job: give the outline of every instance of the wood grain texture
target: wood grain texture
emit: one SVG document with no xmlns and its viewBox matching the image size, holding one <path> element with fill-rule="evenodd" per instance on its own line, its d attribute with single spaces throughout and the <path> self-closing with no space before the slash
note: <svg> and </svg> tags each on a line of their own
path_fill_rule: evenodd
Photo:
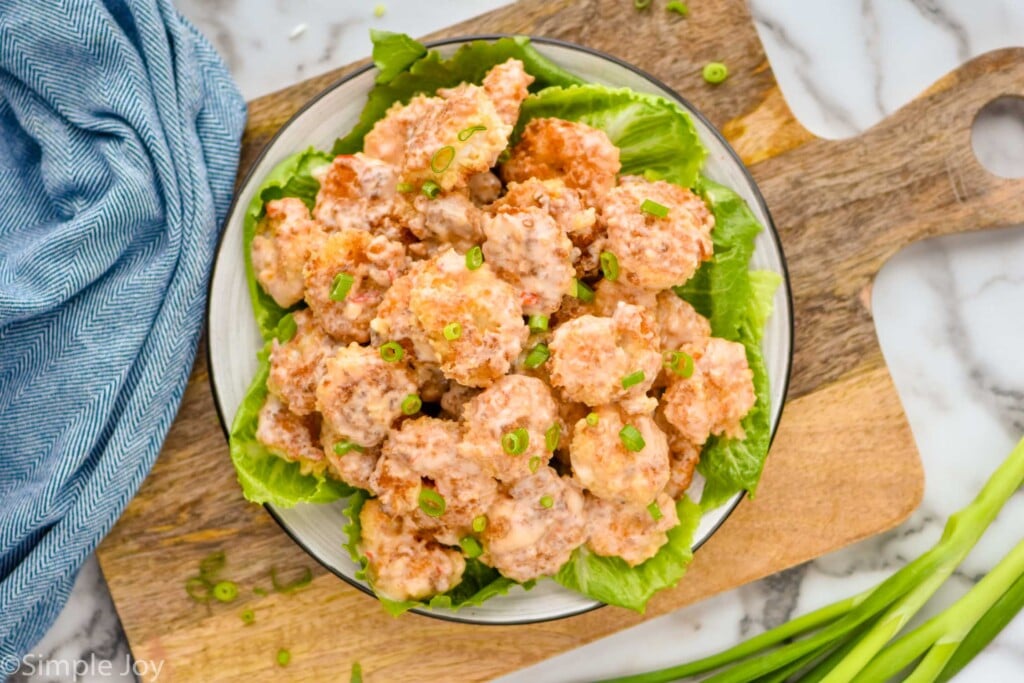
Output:
<svg viewBox="0 0 1024 683">
<path fill-rule="evenodd" d="M 773 214 L 788 259 L 795 304 L 795 360 L 790 394 L 757 498 L 745 502 L 700 552 L 681 586 L 654 598 L 647 618 L 794 565 L 896 525 L 916 507 L 922 492 L 922 473 L 911 434 L 876 340 L 870 309 L 870 283 L 886 260 L 903 246 L 927 237 L 1024 221 L 1024 182 L 991 177 L 974 159 L 969 140 L 971 121 L 982 105 L 1002 94 L 1024 95 L 1024 50 L 1006 50 L 983 56 L 941 80 L 904 109 L 856 139 L 836 141 L 817 140 L 795 121 L 777 88 L 743 1 L 707 0 L 686 19 L 655 11 L 638 14 L 623 0 L 555 1 L 526 0 L 431 37 L 508 32 L 563 38 L 609 52 L 662 79 L 694 103 L 729 138 L 751 168 Z M 177 419 L 152 473 L 98 553 L 135 656 L 166 661 L 160 681 L 343 680 L 352 661 L 360 660 L 371 681 L 485 680 L 637 623 L 644 617 L 612 607 L 554 623 L 512 627 L 464 626 L 412 615 L 392 620 L 371 599 L 315 566 L 313 586 L 291 596 L 256 597 L 249 588 L 269 585 L 269 568 L 293 569 L 313 564 L 261 509 L 242 501 L 217 419 L 201 353 Z M 304 102 L 356 65 L 252 102 L 240 171 L 242 175 L 272 135 Z M 203 556 L 221 548 L 229 554 L 228 574 L 246 588 L 238 603 L 208 607 L 192 604 L 181 587 Z M 712 88 L 701 81 L 700 66 L 713 59 L 727 62 L 733 75 L 725 84 Z M 273 661 L 282 645 L 294 653 L 286 675 Z M 238 616 L 245 607 L 255 609 L 257 622 L 246 628 Z"/>
</svg>

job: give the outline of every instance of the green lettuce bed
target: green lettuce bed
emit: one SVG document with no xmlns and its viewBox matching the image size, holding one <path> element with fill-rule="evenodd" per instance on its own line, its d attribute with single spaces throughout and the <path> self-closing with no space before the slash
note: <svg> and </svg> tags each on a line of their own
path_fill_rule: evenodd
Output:
<svg viewBox="0 0 1024 683">
<path fill-rule="evenodd" d="M 700 174 L 706 153 L 689 118 L 675 103 L 655 96 L 586 83 L 541 56 L 524 37 L 472 42 L 447 59 L 404 35 L 374 31 L 374 61 L 380 72 L 356 127 L 335 143 L 331 153 L 310 149 L 294 154 L 276 167 L 261 186 L 245 214 L 243 246 L 254 316 L 266 344 L 258 356 L 259 368 L 231 427 L 230 450 L 245 497 L 252 502 L 288 506 L 300 503 L 326 503 L 348 497 L 348 549 L 354 560 L 366 567 L 356 548 L 359 536 L 358 513 L 368 494 L 327 478 L 300 474 L 298 466 L 271 455 L 255 438 L 257 412 L 265 399 L 271 339 L 289 339 L 295 323 L 257 284 L 249 258 L 251 242 L 267 201 L 286 196 L 298 197 L 311 207 L 319 187 L 312 173 L 338 154 L 360 151 L 363 138 L 392 103 L 463 82 L 479 82 L 490 68 L 512 57 L 521 59 L 535 79 L 512 139 L 531 118 L 552 116 L 582 122 L 604 130 L 621 151 L 622 173 L 639 174 L 691 188 L 702 196 L 715 215 L 715 256 L 676 292 L 710 320 L 714 335 L 743 343 L 754 375 L 757 403 L 743 423 L 747 439 L 712 438 L 703 450 L 699 470 L 707 480 L 699 503 L 684 497 L 677 505 L 680 524 L 669 533 L 669 541 L 653 558 L 633 569 L 620 559 L 597 556 L 581 547 L 553 579 L 562 585 L 600 601 L 641 611 L 654 593 L 679 582 L 692 558 L 691 546 L 702 513 L 722 505 L 740 491 L 755 492 L 770 440 L 769 386 L 759 343 L 780 277 L 772 272 L 748 270 L 755 240 L 762 227 L 738 194 Z M 469 560 L 462 585 L 427 602 L 381 600 L 390 613 L 399 614 L 414 607 L 455 608 L 479 604 L 517 584 L 475 560 Z"/>
</svg>

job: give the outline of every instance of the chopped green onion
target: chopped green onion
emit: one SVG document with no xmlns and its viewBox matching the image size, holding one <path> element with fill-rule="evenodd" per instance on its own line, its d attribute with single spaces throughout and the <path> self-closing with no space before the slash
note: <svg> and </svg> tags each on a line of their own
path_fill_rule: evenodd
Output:
<svg viewBox="0 0 1024 683">
<path fill-rule="evenodd" d="M 723 63 L 719 62 L 710 62 L 703 67 L 702 74 L 705 81 L 710 84 L 719 84 L 726 80 L 729 74 L 727 66 Z"/>
<path fill-rule="evenodd" d="M 666 10 L 670 12 L 674 12 L 684 17 L 688 15 L 689 9 L 687 5 L 679 0 L 672 0 L 666 4 Z"/>
<path fill-rule="evenodd" d="M 238 595 L 238 588 L 237 584 L 231 581 L 222 581 L 215 584 L 212 591 L 214 598 L 220 602 L 230 602 L 236 599 Z"/>
<path fill-rule="evenodd" d="M 443 336 L 449 341 L 454 341 L 460 338 L 462 334 L 462 325 L 458 322 L 452 322 L 443 327 Z"/>
<path fill-rule="evenodd" d="M 470 270 L 475 270 L 480 268 L 484 262 L 484 256 L 481 247 L 478 245 L 471 248 L 466 254 L 466 267 Z"/>
<path fill-rule="evenodd" d="M 637 428 L 631 424 L 627 424 L 619 431 L 620 440 L 626 449 L 633 452 L 637 452 L 642 450 L 646 444 L 641 434 Z"/>
<path fill-rule="evenodd" d="M 279 593 L 286 594 L 292 593 L 312 583 L 312 570 L 308 567 L 304 567 L 302 576 L 296 580 L 290 583 L 283 583 L 278 580 L 276 568 L 271 568 L 270 574 L 274 590 Z"/>
<path fill-rule="evenodd" d="M 548 495 L 543 495 L 540 500 L 540 504 L 544 509 L 549 509 L 553 506 L 554 502 L 552 496 Z"/>
<path fill-rule="evenodd" d="M 545 363 L 550 357 L 550 349 L 546 344 L 540 343 L 531 348 L 527 355 L 524 364 L 527 369 L 534 369 Z"/>
<path fill-rule="evenodd" d="M 384 4 L 377 4 L 374 8 L 374 15 L 377 19 L 383 17 L 386 12 L 386 8 Z"/>
<path fill-rule="evenodd" d="M 690 354 L 682 351 L 665 352 L 664 359 L 665 357 L 664 366 L 669 369 L 674 373 L 684 379 L 691 377 L 694 371 L 694 360 Z"/>
<path fill-rule="evenodd" d="M 429 516 L 434 517 L 439 517 L 446 511 L 446 502 L 443 496 L 433 489 L 425 488 L 421 488 L 418 498 L 418 505 L 423 512 Z"/>
<path fill-rule="evenodd" d="M 538 314 L 529 316 L 528 322 L 528 326 L 531 332 L 541 332 L 549 330 L 549 317 L 545 315 L 540 315 Z"/>
<path fill-rule="evenodd" d="M 645 378 L 645 372 L 641 369 L 622 378 L 621 382 L 623 389 L 628 389 L 631 387 L 644 382 Z"/>
<path fill-rule="evenodd" d="M 188 595 L 196 602 L 210 602 L 212 585 L 204 577 L 190 577 L 185 583 L 185 589 Z"/>
<path fill-rule="evenodd" d="M 592 412 L 587 415 L 585 419 L 587 424 L 592 427 L 596 426 L 599 422 L 599 417 L 596 412 Z"/>
<path fill-rule="evenodd" d="M 421 187 L 421 191 L 427 198 L 432 199 L 436 198 L 440 194 L 441 190 L 440 186 L 436 182 L 427 180 Z"/>
<path fill-rule="evenodd" d="M 292 315 L 287 315 L 280 320 L 275 335 L 278 340 L 282 343 L 286 343 L 292 339 L 297 332 L 297 325 Z"/>
<path fill-rule="evenodd" d="M 253 593 L 259 596 L 264 596 L 268 595 L 268 593 L 265 588 L 259 587 L 258 586 L 253 588 Z"/>
<path fill-rule="evenodd" d="M 487 525 L 487 517 L 484 515 L 479 515 L 473 519 L 472 524 L 472 528 L 474 532 L 478 533 L 482 533 L 486 529 Z"/>
<path fill-rule="evenodd" d="M 480 125 L 475 125 L 466 128 L 460 131 L 457 136 L 459 141 L 463 142 L 467 140 L 475 133 L 485 131 L 487 130 L 486 126 Z"/>
<path fill-rule="evenodd" d="M 363 453 L 365 452 L 365 448 L 350 440 L 346 439 L 334 444 L 333 450 L 337 455 L 342 456 L 347 454 L 352 451 Z"/>
<path fill-rule="evenodd" d="M 656 501 L 654 501 L 648 505 L 647 509 L 651 516 L 655 521 L 662 519 L 663 515 L 661 510 Z"/>
<path fill-rule="evenodd" d="M 430 162 L 431 170 L 435 173 L 439 174 L 446 170 L 450 166 L 454 159 L 456 153 L 454 148 L 450 145 L 446 145 L 437 150 L 432 156 Z"/>
<path fill-rule="evenodd" d="M 362 668 L 360 663 L 357 661 L 352 664 L 350 676 L 350 683 L 363 683 Z"/>
<path fill-rule="evenodd" d="M 502 437 L 501 443 L 504 451 L 510 455 L 519 455 L 526 451 L 529 444 L 529 432 L 524 428 L 518 428 L 514 430 L 506 433 Z"/>
<path fill-rule="evenodd" d="M 652 0 L 634 0 L 634 7 L 638 10 L 643 10 L 651 5 Z"/>
<path fill-rule="evenodd" d="M 282 649 L 284 648 L 278 650 L 276 657 L 277 664 L 283 667 L 288 665 L 291 659 L 291 653 L 286 649 Z"/>
<path fill-rule="evenodd" d="M 471 536 L 465 536 L 460 541 L 460 545 L 467 558 L 476 558 L 480 556 L 483 550 L 478 540 Z"/>
<path fill-rule="evenodd" d="M 545 434 L 545 445 L 547 450 L 552 452 L 556 450 L 560 441 L 561 431 L 561 425 L 556 422 L 549 427 Z"/>
<path fill-rule="evenodd" d="M 342 272 L 336 275 L 333 280 L 329 294 L 330 300 L 336 302 L 344 301 L 351 289 L 354 283 L 354 277 L 350 274 Z"/>
<path fill-rule="evenodd" d="M 600 268 L 605 279 L 611 281 L 616 281 L 619 276 L 619 265 L 616 255 L 610 251 L 602 251 L 599 256 Z"/>
<path fill-rule="evenodd" d="M 536 473 L 541 463 L 541 459 L 537 456 L 532 456 L 528 462 L 528 466 L 531 473 Z"/>
<path fill-rule="evenodd" d="M 400 361 L 404 355 L 404 350 L 398 342 L 390 341 L 381 346 L 379 351 L 381 357 L 385 362 L 392 363 Z"/>
<path fill-rule="evenodd" d="M 511 155 L 510 150 L 506 147 L 499 155 L 497 159 L 497 164 L 504 164 L 509 160 Z"/>
<path fill-rule="evenodd" d="M 408 416 L 414 415 L 415 413 L 419 412 L 422 407 L 422 399 L 416 394 L 409 394 L 402 400 L 401 409 L 402 413 Z"/>
<path fill-rule="evenodd" d="M 255 619 L 255 615 L 253 610 L 247 609 L 242 612 L 240 616 L 245 625 L 250 625 L 254 623 Z"/>
<path fill-rule="evenodd" d="M 208 555 L 201 560 L 199 565 L 200 577 L 207 579 L 213 578 L 226 564 L 226 554 L 222 551 L 217 551 Z"/>
<path fill-rule="evenodd" d="M 414 191 L 416 186 L 411 183 L 405 182 L 399 182 L 396 186 L 397 192 L 402 193 L 409 193 Z"/>
<path fill-rule="evenodd" d="M 591 288 L 585 283 L 579 280 L 575 280 L 574 296 L 585 303 L 589 303 L 593 301 L 595 296 L 593 289 Z"/>
<path fill-rule="evenodd" d="M 667 216 L 669 212 L 669 208 L 659 203 L 649 199 L 645 199 L 642 203 L 640 208 L 642 212 L 652 215 L 659 218 L 663 218 Z"/>
</svg>

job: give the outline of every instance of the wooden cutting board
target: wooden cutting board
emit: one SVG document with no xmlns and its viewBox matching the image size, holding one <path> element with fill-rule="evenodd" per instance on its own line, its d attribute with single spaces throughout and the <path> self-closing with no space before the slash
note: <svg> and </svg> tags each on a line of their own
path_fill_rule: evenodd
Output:
<svg viewBox="0 0 1024 683">
<path fill-rule="evenodd" d="M 760 185 L 778 227 L 789 264 L 795 305 L 795 356 L 789 397 L 756 501 L 746 501 L 702 549 L 680 587 L 655 597 L 646 613 L 648 618 L 781 570 L 897 525 L 917 506 L 922 494 L 923 476 L 914 441 L 877 342 L 870 309 L 872 280 L 885 261 L 903 246 L 927 237 L 1024 221 L 1024 181 L 996 179 L 978 164 L 970 147 L 970 126 L 978 110 L 997 95 L 1024 95 L 1024 50 L 1005 50 L 984 55 L 947 76 L 895 115 L 857 138 L 835 142 L 815 138 L 798 124 L 783 100 L 742 0 L 701 0 L 686 19 L 664 12 L 661 0 L 641 14 L 629 0 L 528 0 L 448 29 L 433 37 L 508 32 L 561 38 L 609 52 L 664 80 L 703 111 L 738 149 Z M 319 567 L 299 550 L 262 509 L 242 501 L 209 389 L 205 354 L 201 352 L 176 422 L 152 473 L 98 552 L 135 657 L 164 662 L 160 681 L 346 680 L 351 661 L 360 660 L 369 681 L 482 680 L 503 674 L 635 624 L 645 617 L 612 607 L 553 623 L 508 627 L 458 625 L 414 615 L 391 619 L 375 602 Z M 273 133 L 309 98 L 347 71 L 349 67 L 252 102 L 239 173 L 244 173 Z M 204 555 L 225 549 L 229 575 L 244 587 L 242 599 L 231 605 L 199 606 L 186 596 L 182 586 Z M 312 586 L 291 596 L 254 596 L 251 586 L 267 586 L 269 568 L 315 567 Z M 725 61 L 733 75 L 721 86 L 705 85 L 699 71 L 707 61 Z M 287 670 L 275 666 L 275 654 L 283 646 L 293 654 Z M 256 610 L 256 624 L 245 627 L 238 616 L 245 607 Z"/>
</svg>

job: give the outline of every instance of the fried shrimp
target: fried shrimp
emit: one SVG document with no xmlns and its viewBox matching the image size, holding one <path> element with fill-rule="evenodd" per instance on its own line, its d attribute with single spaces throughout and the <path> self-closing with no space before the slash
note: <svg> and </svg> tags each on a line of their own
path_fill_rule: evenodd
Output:
<svg viewBox="0 0 1024 683">
<path fill-rule="evenodd" d="M 460 583 L 465 569 L 465 560 L 458 551 L 449 549 L 437 543 L 423 538 L 407 520 L 385 514 L 380 501 L 371 499 L 365 502 L 360 513 L 361 537 L 358 550 L 367 558 L 367 577 L 374 590 L 383 597 L 397 601 L 421 599 L 449 591 Z"/>
<path fill-rule="evenodd" d="M 519 141 L 511 150 L 510 158 L 502 166 L 502 175 L 506 182 L 525 182 L 532 178 L 543 180 L 560 179 L 569 187 L 579 191 L 587 206 L 599 206 L 603 197 L 615 186 L 616 176 L 621 168 L 618 148 L 612 144 L 605 132 L 581 123 L 552 118 L 532 119 L 526 126 Z"/>
<path fill-rule="evenodd" d="M 478 387 L 488 386 L 507 373 L 513 361 L 519 353 L 528 335 L 518 294 L 510 285 L 499 279 L 486 263 L 473 271 L 467 267 L 465 257 L 452 250 L 447 250 L 427 262 L 414 278 L 409 296 L 409 307 L 446 376 L 461 384 Z"/>
<path fill-rule="evenodd" d="M 369 482 L 381 453 L 379 448 L 365 448 L 354 445 L 341 435 L 335 432 L 329 424 L 325 422 L 321 426 L 320 443 L 328 465 L 328 474 L 341 481 L 357 488 L 369 489 Z"/>
<path fill-rule="evenodd" d="M 714 226 L 714 217 L 700 198 L 689 190 L 663 181 L 652 182 L 640 177 L 630 176 L 621 179 L 619 186 L 609 191 L 602 204 L 601 219 L 607 230 L 607 248 L 616 254 L 623 278 L 637 286 L 657 291 L 686 283 L 702 262 L 711 258 L 713 247 L 710 234 Z M 661 217 L 644 211 L 643 206 L 648 200 L 668 209 L 667 216 Z"/>
<path fill-rule="evenodd" d="M 570 454 L 575 479 L 594 496 L 608 500 L 628 502 L 639 505 L 647 505 L 667 484 L 669 477 L 669 456 L 667 438 L 649 415 L 632 415 L 624 413 L 614 406 L 602 406 L 592 411 L 597 420 L 580 420 L 574 425 Z M 628 425 L 641 436 L 640 449 L 634 450 L 626 444 L 621 433 Z"/>
<path fill-rule="evenodd" d="M 460 457 L 477 463 L 486 472 L 504 482 L 512 482 L 529 475 L 548 462 L 552 455 L 546 444 L 547 431 L 560 422 L 558 408 L 547 385 L 539 379 L 522 375 L 508 375 L 468 401 L 463 408 L 462 421 L 465 426 L 465 435 L 459 447 Z"/>
<path fill-rule="evenodd" d="M 339 349 L 324 361 L 324 373 L 316 389 L 317 407 L 334 433 L 364 448 L 376 446 L 384 440 L 394 422 L 401 414 L 401 403 L 410 394 L 416 392 L 415 376 L 403 362 L 386 362 L 381 356 L 379 349 L 353 344 Z"/>
<path fill-rule="evenodd" d="M 273 453 L 283 459 L 299 463 L 302 474 L 311 474 L 323 472 L 326 465 L 323 452 L 318 446 L 318 434 L 320 427 L 320 417 L 315 414 L 300 416 L 293 413 L 273 394 L 268 394 L 265 402 L 258 415 L 256 438 Z"/>
<path fill-rule="evenodd" d="M 583 496 L 572 481 L 558 476 L 551 467 L 542 467 L 535 473 L 519 480 L 500 495 L 487 512 L 487 525 L 483 534 L 484 550 L 481 560 L 506 576 L 520 582 L 555 574 L 569 559 L 573 550 L 582 544 L 586 538 Z"/>
<path fill-rule="evenodd" d="M 306 415 L 316 410 L 315 391 L 323 372 L 323 359 L 337 347 L 335 343 L 316 323 L 309 310 L 299 310 L 292 315 L 297 328 L 294 336 L 283 344 L 275 338 L 272 344 L 269 360 L 269 371 L 266 388 L 285 403 L 289 410 L 297 415 Z"/>
<path fill-rule="evenodd" d="M 585 508 L 587 520 L 587 546 L 598 555 L 621 557 L 631 566 L 637 566 L 655 555 L 668 540 L 667 532 L 678 524 L 679 520 L 674 502 L 668 495 L 662 493 L 648 505 L 609 501 L 589 495 L 585 495 Z"/>
<path fill-rule="evenodd" d="M 670 290 L 666 290 L 657 295 L 656 310 L 663 350 L 686 350 L 690 352 L 701 352 L 712 334 L 709 320 L 701 315 L 687 302 Z"/>
<path fill-rule="evenodd" d="M 391 205 L 395 197 L 397 182 L 395 170 L 390 164 L 361 153 L 350 155 L 339 155 L 316 175 L 321 185 L 316 198 L 314 218 L 329 231 L 348 229 L 370 231 L 382 225 L 391 210 Z"/>
<path fill-rule="evenodd" d="M 345 229 L 328 236 L 319 251 L 310 256 L 304 269 L 306 300 L 321 326 L 333 337 L 344 342 L 354 341 L 364 343 L 370 340 L 370 322 L 374 317 L 385 292 L 406 268 L 405 250 L 402 244 L 359 230 Z"/>
<path fill-rule="evenodd" d="M 280 307 L 289 308 L 303 298 L 304 290 L 303 267 L 309 254 L 317 250 L 324 237 L 323 227 L 311 219 L 305 204 L 297 198 L 289 197 L 267 202 L 264 217 L 259 224 L 251 246 L 251 259 L 257 281 Z"/>
</svg>

